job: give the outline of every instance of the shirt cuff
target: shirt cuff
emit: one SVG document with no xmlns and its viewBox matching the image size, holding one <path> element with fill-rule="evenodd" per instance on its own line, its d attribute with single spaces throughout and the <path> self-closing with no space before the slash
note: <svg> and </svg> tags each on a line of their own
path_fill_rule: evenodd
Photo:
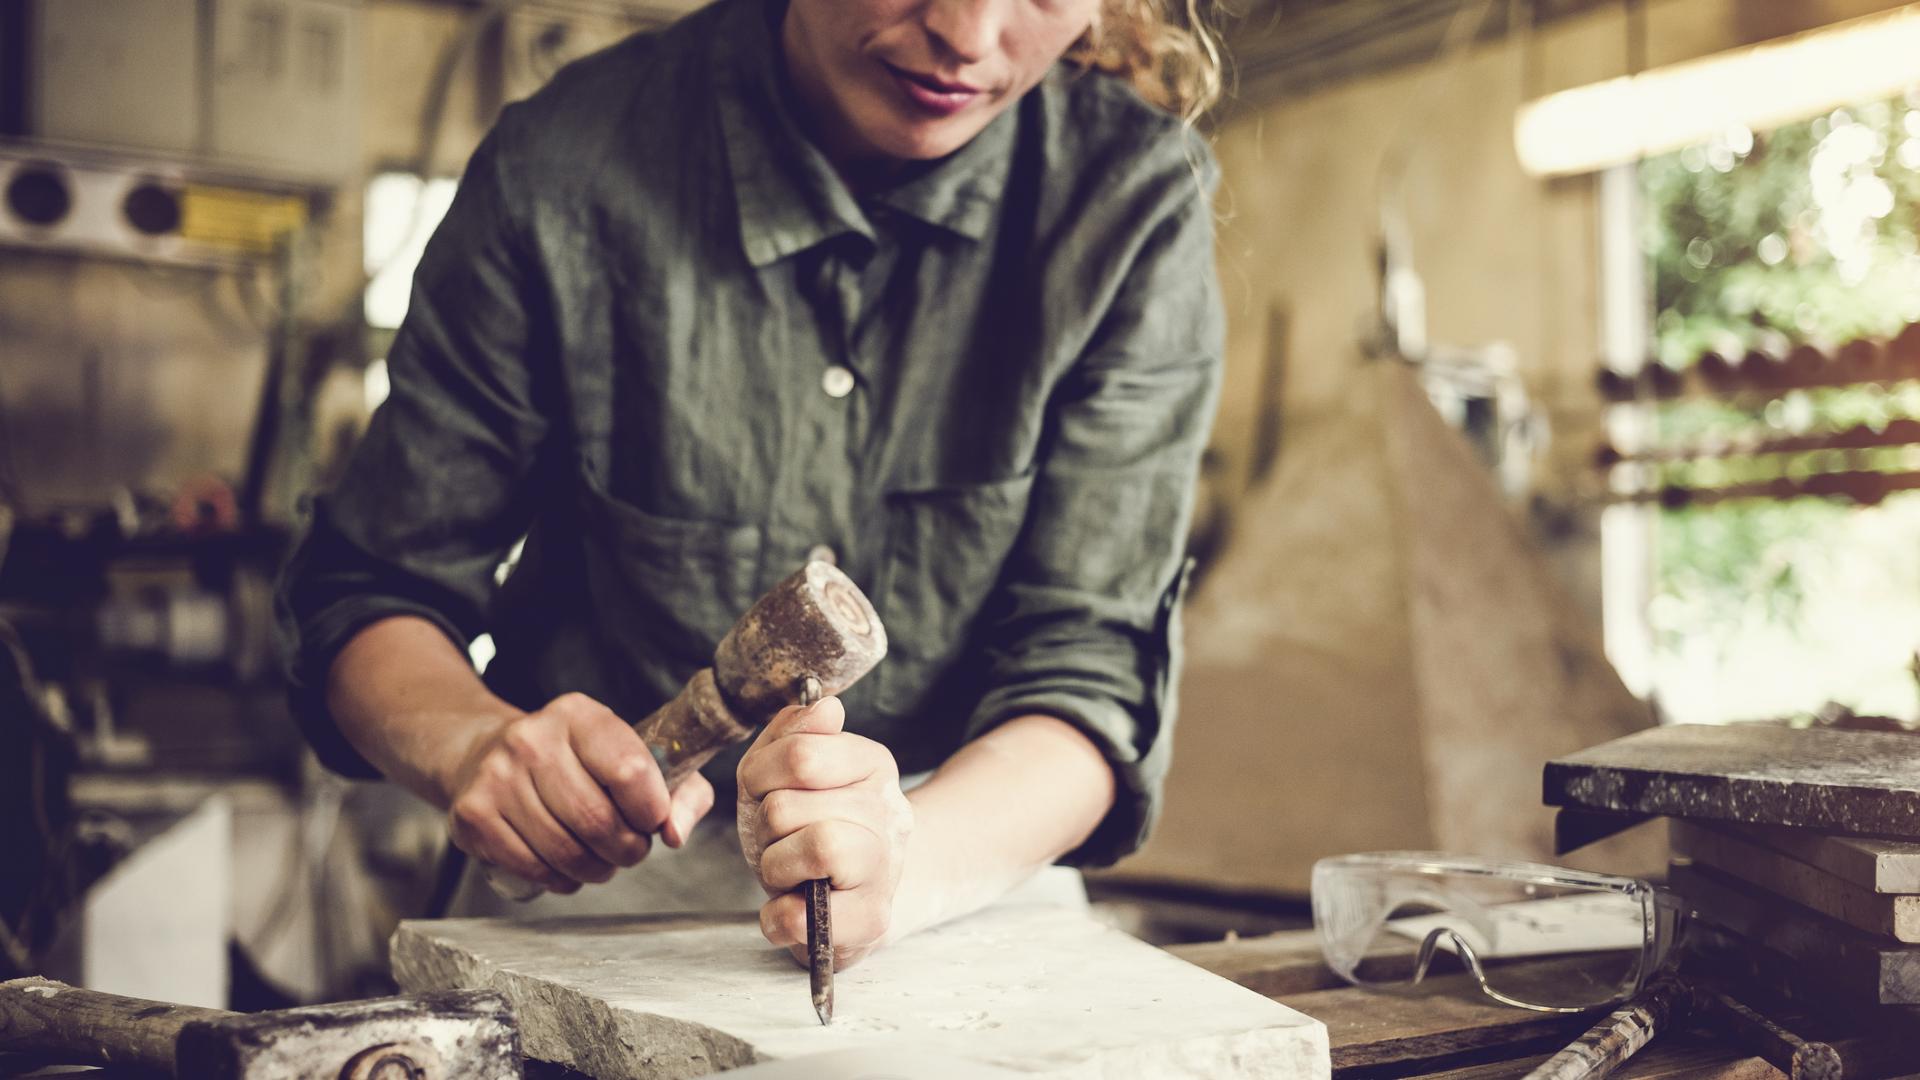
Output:
<svg viewBox="0 0 1920 1080">
<path fill-rule="evenodd" d="M 1016 717 L 1035 714 L 1053 716 L 1073 726 L 1094 744 L 1113 772 L 1116 784 L 1113 805 L 1086 841 L 1057 862 L 1086 869 L 1109 866 L 1141 848 L 1159 816 L 1177 712 L 1176 695 L 1181 656 L 1179 615 L 1192 564 L 1188 559 L 1163 594 L 1150 631 L 1088 628 L 1079 642 L 1056 631 L 1006 655 L 996 665 L 992 685 L 976 709 L 965 733 L 969 741 Z"/>
<path fill-rule="evenodd" d="M 1040 693 L 1011 696 L 988 695 L 970 728 L 970 736 L 978 736 L 1007 721 L 1026 715 L 1049 715 L 1072 725 L 1098 748 L 1114 774 L 1116 784 L 1113 805 L 1086 841 L 1056 861 L 1060 864 L 1083 868 L 1107 867 L 1141 847 L 1157 817 L 1164 771 L 1151 754 L 1137 755 L 1126 733 L 1136 728 L 1136 723 L 1119 704 L 1068 692 Z"/>
</svg>

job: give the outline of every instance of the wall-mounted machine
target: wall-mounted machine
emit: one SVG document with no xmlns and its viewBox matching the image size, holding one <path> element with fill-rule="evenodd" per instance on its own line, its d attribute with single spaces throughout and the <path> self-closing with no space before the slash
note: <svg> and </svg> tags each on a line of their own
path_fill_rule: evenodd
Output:
<svg viewBox="0 0 1920 1080">
<path fill-rule="evenodd" d="M 279 239 L 305 225 L 314 193 L 290 185 L 220 179 L 188 164 L 26 144 L 0 143 L 0 245 L 58 250 L 176 264 L 218 266 L 272 254 Z"/>
</svg>

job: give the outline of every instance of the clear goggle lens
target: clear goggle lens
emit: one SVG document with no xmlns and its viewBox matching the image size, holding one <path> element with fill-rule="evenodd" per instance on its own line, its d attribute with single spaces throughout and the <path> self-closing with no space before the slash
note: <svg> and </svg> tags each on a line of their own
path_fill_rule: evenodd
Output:
<svg viewBox="0 0 1920 1080">
<path fill-rule="evenodd" d="M 1669 917 L 1648 882 L 1524 863 L 1466 859 L 1423 853 L 1381 853 L 1322 860 L 1314 869 L 1312 897 L 1315 924 L 1326 959 L 1336 973 L 1357 984 L 1381 986 L 1419 982 L 1429 974 L 1467 971 L 1487 994 L 1509 1004 L 1550 1011 L 1579 1011 L 1607 1004 L 1634 994 L 1664 959 Z"/>
</svg>

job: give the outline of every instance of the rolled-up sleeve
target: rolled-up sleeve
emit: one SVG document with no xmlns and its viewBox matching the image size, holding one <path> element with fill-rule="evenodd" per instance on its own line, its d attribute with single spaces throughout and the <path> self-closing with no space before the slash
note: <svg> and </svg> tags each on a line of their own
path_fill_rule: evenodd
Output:
<svg viewBox="0 0 1920 1080">
<path fill-rule="evenodd" d="M 986 691 L 970 721 L 969 738 L 1017 716 L 1044 713 L 1070 722 L 1100 749 L 1118 779 L 1115 805 L 1087 842 L 1062 861 L 1077 865 L 1107 865 L 1139 848 L 1154 822 L 1170 757 L 1178 657 L 1178 607 L 1185 580 L 1185 546 L 1199 460 L 1214 413 L 1220 383 L 1224 329 L 1213 255 L 1213 222 L 1205 183 L 1195 179 L 1186 197 L 1152 225 L 1094 338 L 1049 405 L 1048 432 L 1022 533 L 1002 572 L 985 637 L 989 664 Z"/>
<path fill-rule="evenodd" d="M 408 314 L 387 358 L 391 389 L 333 491 L 315 500 L 311 526 L 283 572 L 276 601 L 295 714 L 324 765 L 350 776 L 372 776 L 375 771 L 344 739 L 325 707 L 326 676 L 337 654 L 354 635 L 374 621 L 397 615 L 415 615 L 437 624 L 462 650 L 483 627 L 496 569 L 531 519 L 527 482 L 547 430 L 536 373 L 542 337 L 541 295 L 510 210 L 497 128 L 471 159 L 454 199 L 416 269 Z"/>
</svg>

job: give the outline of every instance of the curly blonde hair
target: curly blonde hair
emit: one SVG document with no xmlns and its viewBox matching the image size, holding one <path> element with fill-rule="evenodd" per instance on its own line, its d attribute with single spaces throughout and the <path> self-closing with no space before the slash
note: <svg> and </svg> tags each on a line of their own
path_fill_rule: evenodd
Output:
<svg viewBox="0 0 1920 1080">
<path fill-rule="evenodd" d="M 1222 83 L 1219 41 L 1200 13 L 1200 0 L 1103 0 L 1093 25 L 1065 54 L 1068 61 L 1126 79 L 1145 99 L 1192 123 L 1220 98 Z"/>
</svg>

